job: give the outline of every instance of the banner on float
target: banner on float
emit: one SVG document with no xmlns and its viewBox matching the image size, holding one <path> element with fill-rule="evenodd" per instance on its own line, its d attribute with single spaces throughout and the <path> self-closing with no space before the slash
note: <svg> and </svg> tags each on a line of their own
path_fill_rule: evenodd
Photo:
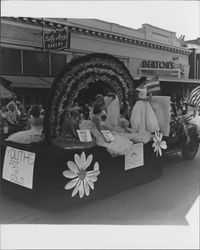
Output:
<svg viewBox="0 0 200 250">
<path fill-rule="evenodd" d="M 33 177 L 35 158 L 35 153 L 7 146 L 5 155 L 4 159 L 3 168 L 2 178 L 6 180 L 21 186 L 31 189 L 33 188 Z"/>
<path fill-rule="evenodd" d="M 125 156 L 125 170 L 128 170 L 134 168 L 139 167 L 144 165 L 144 158 L 143 147 L 143 143 L 137 143 L 132 145 L 130 150 L 129 151 Z"/>
<path fill-rule="evenodd" d="M 79 136 L 79 140 L 82 142 L 91 142 L 92 141 L 92 137 L 90 131 L 88 130 L 77 130 L 78 136 Z"/>
</svg>

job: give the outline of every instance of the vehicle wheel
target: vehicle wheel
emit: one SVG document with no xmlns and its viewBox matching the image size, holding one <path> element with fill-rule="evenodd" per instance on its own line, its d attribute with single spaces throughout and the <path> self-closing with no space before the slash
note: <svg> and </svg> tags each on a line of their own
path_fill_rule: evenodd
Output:
<svg viewBox="0 0 200 250">
<path fill-rule="evenodd" d="M 185 160 L 190 160 L 194 159 L 194 158 L 196 155 L 198 151 L 199 145 L 199 141 L 196 134 L 190 137 L 190 141 L 187 145 L 186 141 L 186 137 L 184 138 L 184 142 L 182 146 L 182 155 Z"/>
</svg>

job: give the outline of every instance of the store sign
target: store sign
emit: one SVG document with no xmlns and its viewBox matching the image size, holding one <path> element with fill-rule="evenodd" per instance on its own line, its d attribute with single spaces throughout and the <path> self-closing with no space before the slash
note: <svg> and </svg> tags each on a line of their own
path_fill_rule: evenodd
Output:
<svg viewBox="0 0 200 250">
<path fill-rule="evenodd" d="M 137 143 L 132 145 L 130 150 L 129 151 L 125 156 L 125 170 L 127 170 L 141 166 L 145 165 L 144 164 L 144 158 L 143 147 L 143 143 Z"/>
<path fill-rule="evenodd" d="M 159 61 L 147 60 L 143 60 L 142 63 L 142 67 L 145 68 L 152 68 L 167 69 L 174 69 L 174 62 L 170 61 L 165 62 L 163 61 Z"/>
<path fill-rule="evenodd" d="M 7 146 L 5 155 L 4 160 L 2 178 L 6 180 L 21 186 L 28 187 L 26 188 L 32 189 L 33 183 L 33 175 L 35 159 L 35 153 L 18 149 L 11 147 Z"/>
<path fill-rule="evenodd" d="M 44 34 L 43 40 L 44 42 L 44 50 L 60 50 L 69 47 L 69 35 L 67 30 L 65 29 L 61 29 L 63 30 L 55 30 Z"/>
</svg>

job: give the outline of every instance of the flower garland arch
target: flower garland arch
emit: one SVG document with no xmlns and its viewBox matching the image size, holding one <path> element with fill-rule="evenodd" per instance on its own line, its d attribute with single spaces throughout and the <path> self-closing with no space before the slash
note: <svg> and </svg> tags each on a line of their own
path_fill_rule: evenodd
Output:
<svg viewBox="0 0 200 250">
<path fill-rule="evenodd" d="M 94 53 L 81 57 L 80 57 L 68 63 L 60 72 L 56 77 L 53 83 L 49 96 L 47 103 L 44 122 L 44 130 L 47 140 L 54 138 L 59 135 L 61 130 L 63 126 L 65 113 L 66 109 L 71 108 L 74 100 L 77 97 L 80 90 L 90 85 L 100 81 L 105 82 L 111 86 L 117 94 L 121 104 L 124 105 L 127 100 L 132 107 L 132 98 L 134 90 L 133 82 L 133 78 L 124 64 L 117 58 L 111 55 L 102 53 Z"/>
</svg>

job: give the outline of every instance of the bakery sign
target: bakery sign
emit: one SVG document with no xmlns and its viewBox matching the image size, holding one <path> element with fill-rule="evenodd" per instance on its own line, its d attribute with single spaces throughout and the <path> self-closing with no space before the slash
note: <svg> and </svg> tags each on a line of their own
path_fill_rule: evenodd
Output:
<svg viewBox="0 0 200 250">
<path fill-rule="evenodd" d="M 45 51 L 56 50 L 61 50 L 67 48 L 69 48 L 70 44 L 69 37 L 70 39 L 69 32 L 66 28 L 63 29 L 57 29 L 49 32 L 44 33 L 43 40 L 44 49 Z"/>
<path fill-rule="evenodd" d="M 4 159 L 3 168 L 2 178 L 17 185 L 18 185 L 31 189 L 33 188 L 33 178 L 35 159 L 35 153 L 27 151 L 26 151 L 12 147 L 7 146 Z"/>
</svg>

